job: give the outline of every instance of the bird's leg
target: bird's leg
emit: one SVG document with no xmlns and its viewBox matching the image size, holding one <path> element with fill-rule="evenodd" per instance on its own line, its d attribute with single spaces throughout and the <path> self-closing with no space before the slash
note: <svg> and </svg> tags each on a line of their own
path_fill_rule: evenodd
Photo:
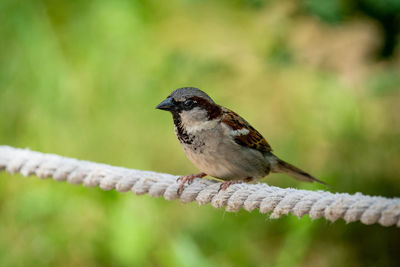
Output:
<svg viewBox="0 0 400 267">
<path fill-rule="evenodd" d="M 221 184 L 219 189 L 218 192 L 226 190 L 230 185 L 235 184 L 242 183 L 246 183 L 250 182 L 254 180 L 254 178 L 250 177 L 247 178 L 238 180 L 234 180 L 226 181 L 222 183 Z"/>
<path fill-rule="evenodd" d="M 177 179 L 177 183 L 179 181 L 181 182 L 179 187 L 177 191 L 178 195 L 180 195 L 182 193 L 184 185 L 187 181 L 188 184 L 191 184 L 195 178 L 202 178 L 206 176 L 208 174 L 204 173 L 200 173 L 196 174 L 193 174 L 185 176 L 182 176 Z"/>
</svg>

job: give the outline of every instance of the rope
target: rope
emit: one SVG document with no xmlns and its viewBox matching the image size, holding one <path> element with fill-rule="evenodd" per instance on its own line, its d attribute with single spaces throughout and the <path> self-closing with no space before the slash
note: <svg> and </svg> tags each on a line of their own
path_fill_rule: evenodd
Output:
<svg viewBox="0 0 400 267">
<path fill-rule="evenodd" d="M 367 225 L 378 223 L 385 227 L 395 225 L 400 228 L 400 198 L 388 198 L 377 196 L 369 196 L 358 193 L 352 195 L 345 193 L 332 193 L 324 191 L 317 191 L 301 190 L 289 188 L 285 189 L 267 185 L 263 183 L 255 184 L 233 184 L 227 190 L 218 192 L 220 182 L 203 179 L 196 179 L 191 185 L 186 185 L 181 195 L 176 194 L 179 185 L 176 181 L 177 176 L 147 171 L 135 170 L 103 164 L 69 158 L 53 154 L 48 154 L 5 146 L 0 146 L 0 169 L 13 174 L 20 173 L 25 176 L 35 175 L 41 178 L 52 178 L 57 181 L 66 181 L 73 184 L 82 184 L 89 187 L 99 186 L 102 190 L 109 190 L 114 189 L 120 192 L 131 191 L 137 195 L 148 194 L 153 197 L 163 197 L 168 200 L 173 200 L 179 198 L 185 203 L 195 201 L 201 205 L 209 203 L 217 208 L 226 206 L 226 210 L 233 212 L 243 208 L 248 211 L 258 209 L 262 213 L 271 212 L 270 218 L 276 218 L 291 213 L 299 217 L 309 214 L 312 219 L 323 217 L 332 222 L 340 218 L 344 219 L 347 223 L 357 221 Z"/>
</svg>

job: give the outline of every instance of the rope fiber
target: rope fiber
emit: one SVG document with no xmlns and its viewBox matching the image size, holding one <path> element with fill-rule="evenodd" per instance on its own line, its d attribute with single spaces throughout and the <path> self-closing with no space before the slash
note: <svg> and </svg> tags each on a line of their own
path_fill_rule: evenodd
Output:
<svg viewBox="0 0 400 267">
<path fill-rule="evenodd" d="M 264 183 L 254 184 L 233 184 L 227 190 L 218 192 L 221 183 L 206 179 L 195 179 L 193 183 L 185 186 L 181 195 L 176 194 L 180 183 L 175 180 L 179 177 L 168 174 L 136 170 L 69 158 L 53 154 L 49 154 L 5 146 L 0 146 L 0 171 L 4 170 L 12 174 L 19 173 L 25 176 L 35 175 L 41 178 L 52 178 L 57 181 L 66 181 L 72 184 L 82 184 L 89 187 L 99 186 L 102 190 L 110 190 L 114 189 L 120 192 L 132 191 L 136 195 L 148 194 L 153 197 L 163 197 L 168 200 L 173 200 L 179 198 L 185 203 L 195 201 L 201 205 L 209 203 L 214 207 L 219 208 L 225 206 L 227 211 L 233 212 L 243 208 L 248 211 L 258 209 L 262 213 L 271 212 L 270 218 L 276 218 L 291 213 L 299 217 L 307 214 L 313 219 L 323 217 L 332 222 L 340 218 L 344 219 L 348 223 L 358 221 L 367 225 L 378 223 L 383 226 L 395 226 L 400 227 L 400 198 L 388 198 L 377 196 L 369 196 L 358 193 L 352 195 L 345 193 L 334 193 L 323 191 L 300 190 L 291 188 L 281 188 L 268 185 Z"/>
</svg>

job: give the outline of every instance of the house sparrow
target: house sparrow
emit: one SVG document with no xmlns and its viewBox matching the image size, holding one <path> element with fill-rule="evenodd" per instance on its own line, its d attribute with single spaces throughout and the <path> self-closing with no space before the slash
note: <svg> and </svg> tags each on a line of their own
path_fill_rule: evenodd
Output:
<svg viewBox="0 0 400 267">
<path fill-rule="evenodd" d="M 181 181 L 178 191 L 178 195 L 182 192 L 185 182 L 191 183 L 196 178 L 201 178 L 207 175 L 224 180 L 219 190 L 224 190 L 234 183 L 248 182 L 262 178 L 271 173 L 285 173 L 299 180 L 310 182 L 324 183 L 302 170 L 280 159 L 273 154 L 270 146 L 260 133 L 245 120 L 234 112 L 217 104 L 204 92 L 196 88 L 186 87 L 174 91 L 155 108 L 167 111 L 172 113 L 175 129 L 175 133 L 187 157 L 202 173 L 183 176 L 177 179 Z"/>
</svg>

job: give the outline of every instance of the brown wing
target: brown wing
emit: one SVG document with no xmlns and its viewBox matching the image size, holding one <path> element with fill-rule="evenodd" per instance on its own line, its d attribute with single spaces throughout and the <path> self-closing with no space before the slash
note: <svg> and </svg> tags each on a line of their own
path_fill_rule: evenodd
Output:
<svg viewBox="0 0 400 267">
<path fill-rule="evenodd" d="M 272 151 L 272 149 L 262 135 L 255 129 L 244 119 L 234 112 L 228 109 L 224 108 L 223 110 L 222 121 L 224 123 L 230 128 L 232 129 L 232 136 L 237 144 L 254 149 L 258 150 L 263 153 Z"/>
</svg>

